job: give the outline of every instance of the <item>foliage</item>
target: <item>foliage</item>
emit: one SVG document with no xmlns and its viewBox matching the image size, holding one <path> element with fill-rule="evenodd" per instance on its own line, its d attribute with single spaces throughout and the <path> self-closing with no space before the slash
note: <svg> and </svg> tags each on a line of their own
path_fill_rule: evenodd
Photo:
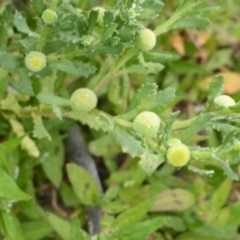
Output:
<svg viewBox="0 0 240 240">
<path fill-rule="evenodd" d="M 209 1 L 199 0 L 175 1 L 145 0 L 103 1 L 54 0 L 50 1 L 32 0 L 30 6 L 23 1 L 13 1 L 12 5 L 0 0 L 0 132 L 1 136 L 0 153 L 0 238 L 11 240 L 61 239 L 66 240 L 107 240 L 174 239 L 178 240 L 197 239 L 201 240 L 240 239 L 238 231 L 240 206 L 238 199 L 240 123 L 239 82 L 239 54 L 236 50 L 239 44 L 239 24 L 232 22 L 239 8 L 236 1 Z M 82 133 L 91 153 L 95 157 L 104 191 L 102 192 L 92 175 L 82 166 L 67 162 L 68 158 L 64 141 L 75 120 L 82 126 Z M 86 226 L 89 207 L 101 210 L 101 232 L 94 237 Z M 156 119 L 153 134 L 150 129 L 153 118 L 148 116 L 144 129 L 144 134 L 135 129 L 135 118 L 143 113 L 151 113 Z M 180 146 L 186 151 L 184 164 L 169 165 L 169 152 Z M 91 93 L 91 99 L 77 95 L 78 88 Z M 175 151 L 175 158 L 185 155 Z M 223 18 L 227 7 L 232 8 Z M 225 22 L 231 18 L 231 24 Z"/>
</svg>

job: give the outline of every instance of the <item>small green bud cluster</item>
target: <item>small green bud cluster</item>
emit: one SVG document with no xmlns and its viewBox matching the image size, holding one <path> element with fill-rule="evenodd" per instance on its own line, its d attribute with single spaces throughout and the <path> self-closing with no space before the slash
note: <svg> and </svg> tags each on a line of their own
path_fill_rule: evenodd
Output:
<svg viewBox="0 0 240 240">
<path fill-rule="evenodd" d="M 45 23 L 47 24 L 51 24 L 55 22 L 57 18 L 57 16 L 56 12 L 50 9 L 46 9 L 42 14 L 42 18 Z"/>
<path fill-rule="evenodd" d="M 140 134 L 146 137 L 154 137 L 157 135 L 158 129 L 159 129 L 161 120 L 157 114 L 153 112 L 147 111 L 145 111 L 137 115 L 133 122 L 133 129 L 135 132 Z"/>
<path fill-rule="evenodd" d="M 73 92 L 70 99 L 72 109 L 75 111 L 80 112 L 88 112 L 95 108 L 97 104 L 97 97 L 95 93 L 91 90 L 87 88 L 80 88 Z"/>
<path fill-rule="evenodd" d="M 96 23 L 97 22 L 101 27 L 103 25 L 104 21 L 104 14 L 106 10 L 104 8 L 100 7 L 94 7 L 93 9 L 94 11 L 98 11 L 98 15 Z"/>
<path fill-rule="evenodd" d="M 142 28 L 144 29 L 139 30 L 136 39 L 136 44 L 139 49 L 144 52 L 150 51 L 151 50 L 155 47 L 156 43 L 156 36 L 152 30 L 146 28 Z"/>
<path fill-rule="evenodd" d="M 95 40 L 93 36 L 89 35 L 83 35 L 82 38 L 82 44 L 85 46 L 90 46 L 94 41 Z"/>
<path fill-rule="evenodd" d="M 188 147 L 186 145 L 182 144 L 180 140 L 179 140 L 178 144 L 177 142 L 171 146 L 170 147 L 167 151 L 167 159 L 168 163 L 175 167 L 181 167 L 185 165 L 189 162 L 190 158 L 190 151 Z"/>
<path fill-rule="evenodd" d="M 8 72 L 4 69 L 0 67 L 0 80 L 4 79 L 8 76 Z"/>
<path fill-rule="evenodd" d="M 25 58 L 25 64 L 27 67 L 29 69 L 34 72 L 36 72 L 40 71 L 47 66 L 46 65 L 47 60 L 45 54 L 44 54 L 41 52 L 36 51 L 32 51 L 28 53 Z"/>
<path fill-rule="evenodd" d="M 216 97 L 213 102 L 216 109 L 218 109 L 227 108 L 235 105 L 236 104 L 234 100 L 234 98 L 233 100 L 230 96 L 226 95 L 221 95 L 217 97 Z"/>
</svg>

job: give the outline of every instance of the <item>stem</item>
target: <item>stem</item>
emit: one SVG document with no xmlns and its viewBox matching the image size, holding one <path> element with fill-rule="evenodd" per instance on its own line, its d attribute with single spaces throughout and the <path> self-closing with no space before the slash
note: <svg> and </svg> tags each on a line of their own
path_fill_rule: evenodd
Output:
<svg viewBox="0 0 240 240">
<path fill-rule="evenodd" d="M 213 152 L 211 151 L 191 151 L 191 157 L 198 159 L 201 158 L 212 158 L 212 156 Z"/>
<path fill-rule="evenodd" d="M 46 41 L 45 41 L 47 36 L 49 32 L 49 28 L 47 27 L 46 27 L 42 30 L 41 35 L 41 39 L 40 43 L 37 44 L 36 49 L 36 50 L 41 52 L 45 46 Z"/>
</svg>

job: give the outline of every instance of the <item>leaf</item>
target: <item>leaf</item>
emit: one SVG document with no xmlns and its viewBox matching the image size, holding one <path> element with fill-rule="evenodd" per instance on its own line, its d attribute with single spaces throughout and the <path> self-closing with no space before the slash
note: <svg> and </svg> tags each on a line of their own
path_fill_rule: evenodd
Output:
<svg viewBox="0 0 240 240">
<path fill-rule="evenodd" d="M 87 77 L 92 74 L 95 73 L 96 69 L 96 67 L 91 65 L 87 63 L 83 63 L 80 61 L 62 61 L 58 62 L 53 62 L 49 64 L 50 66 L 51 67 L 60 71 L 62 71 L 68 74 L 75 75 L 73 76 L 79 77 L 84 76 L 82 77 Z"/>
<path fill-rule="evenodd" d="M 23 238 L 23 233 L 18 220 L 16 216 L 14 215 L 9 211 L 3 209 L 0 211 L 1 229 L 6 234 L 4 234 L 7 238 L 5 239 L 10 240 L 25 240 L 24 236 Z"/>
<path fill-rule="evenodd" d="M 22 139 L 26 136 L 24 135 L 20 137 L 14 137 L 13 139 L 9 139 L 1 144 L 2 148 L 3 147 L 5 154 L 8 154 L 9 153 L 17 147 L 22 141 Z"/>
<path fill-rule="evenodd" d="M 203 111 L 204 113 L 212 103 L 215 98 L 216 97 L 222 94 L 224 86 L 224 76 L 222 75 L 216 75 L 212 80 L 209 85 L 209 92 L 207 102 Z"/>
<path fill-rule="evenodd" d="M 93 206 L 97 205 L 101 197 L 101 194 L 96 183 L 88 171 L 87 171 L 83 168 L 75 164 L 72 163 L 67 165 L 67 171 L 68 177 L 73 187 L 74 191 L 78 198 L 83 204 Z"/>
<path fill-rule="evenodd" d="M 8 80 L 6 77 L 4 80 L 3 78 L 0 82 L 0 103 L 2 101 L 5 95 L 5 92 L 8 85 Z"/>
<path fill-rule="evenodd" d="M 15 27 L 16 27 L 19 32 L 25 33 L 29 35 L 30 36 L 39 38 L 40 37 L 39 34 L 36 33 L 30 30 L 29 26 L 28 26 L 26 21 L 25 19 L 20 12 L 16 11 L 15 12 L 13 19 L 13 23 Z"/>
<path fill-rule="evenodd" d="M 237 174 L 233 172 L 233 171 L 229 165 L 228 162 L 224 161 L 220 158 L 215 155 L 213 155 L 213 159 L 220 163 L 225 174 L 227 176 L 231 179 L 237 181 L 239 180 L 239 178 Z"/>
<path fill-rule="evenodd" d="M 160 216 L 161 217 L 156 217 L 152 219 L 137 223 L 132 226 L 121 229 L 118 233 L 117 231 L 117 237 L 122 240 L 135 240 L 144 239 L 148 236 L 149 236 L 155 232 L 159 229 L 166 225 L 170 219 L 170 217 Z"/>
<path fill-rule="evenodd" d="M 165 90 L 160 91 L 155 95 L 154 99 L 151 104 L 149 108 L 152 109 L 156 109 L 158 110 L 167 106 L 167 104 L 168 104 L 174 100 L 175 96 L 175 89 L 168 87 L 170 88 L 163 89 Z"/>
<path fill-rule="evenodd" d="M 226 203 L 229 197 L 230 191 L 231 193 L 232 185 L 232 181 L 228 178 L 226 178 L 215 190 L 211 198 L 211 202 L 210 203 L 212 208 L 219 209 L 223 207 Z"/>
<path fill-rule="evenodd" d="M 140 203 L 133 207 L 125 211 L 118 216 L 112 224 L 111 227 L 116 228 L 122 229 L 134 225 L 132 224 L 136 223 L 144 217 L 146 217 L 145 216 L 152 206 L 156 199 L 154 198 L 152 198 L 150 199 Z"/>
<path fill-rule="evenodd" d="M 195 16 L 193 17 L 187 17 L 179 20 L 172 25 L 168 30 L 172 29 L 185 28 L 200 28 L 205 27 L 210 24 L 210 23 L 209 19 L 204 17 Z"/>
<path fill-rule="evenodd" d="M 104 42 L 110 38 L 114 33 L 118 25 L 116 23 L 112 23 L 107 26 L 102 34 L 101 38 L 100 39 L 101 42 Z"/>
<path fill-rule="evenodd" d="M 185 131 L 181 138 L 182 141 L 186 141 L 187 140 L 193 135 L 205 127 L 208 123 L 210 121 L 214 118 L 215 114 L 213 113 L 208 113 L 204 114 L 201 114 L 196 117 L 197 118 L 193 120 L 191 124 Z"/>
<path fill-rule="evenodd" d="M 14 181 L 4 170 L 0 169 L 0 197 L 2 197 L 6 199 L 22 201 L 27 201 L 31 199 L 31 196 L 22 191 L 17 185 Z"/>
<path fill-rule="evenodd" d="M 142 148 L 141 143 L 132 136 L 125 131 L 120 129 L 114 129 L 114 131 L 111 131 L 111 135 L 119 146 L 121 147 L 123 152 L 126 153 L 127 153 L 133 157 L 141 156 L 144 152 L 145 151 L 143 147 Z"/>
<path fill-rule="evenodd" d="M 34 50 L 35 47 L 40 40 L 37 38 L 31 37 L 27 37 L 29 38 L 25 38 L 21 40 L 20 41 L 20 42 L 22 45 L 24 47 L 28 50 Z"/>
<path fill-rule="evenodd" d="M 193 166 L 189 165 L 187 167 L 189 168 L 187 169 L 193 172 L 197 173 L 201 175 L 208 175 L 212 176 L 215 172 L 214 170 L 207 170 L 199 169 Z"/>
<path fill-rule="evenodd" d="M 30 0 L 32 8 L 33 8 L 36 13 L 38 13 L 38 15 L 42 14 L 42 13 L 44 9 L 44 4 L 43 0 Z"/>
<path fill-rule="evenodd" d="M 4 69 L 8 71 L 11 71 L 17 68 L 18 66 L 18 62 L 17 64 L 16 58 L 5 52 L 0 52 L 0 66 Z"/>
<path fill-rule="evenodd" d="M 40 103 L 50 104 L 51 105 L 55 105 L 63 107 L 70 106 L 70 100 L 57 96 L 53 95 L 54 94 L 44 93 L 42 92 L 37 95 L 37 99 L 38 99 Z"/>
<path fill-rule="evenodd" d="M 24 235 L 24 239 L 27 240 L 40 240 L 49 235 L 53 230 L 52 226 L 45 220 L 34 220 L 36 221 L 31 221 L 22 223 L 21 226 Z"/>
<path fill-rule="evenodd" d="M 84 231 L 79 227 L 81 227 L 79 219 L 76 217 L 74 218 L 73 219 L 71 223 L 71 236 L 70 240 L 91 240 L 90 236 Z"/>
<path fill-rule="evenodd" d="M 162 53 L 156 52 L 148 52 L 144 53 L 144 58 L 146 61 L 157 62 L 166 62 L 175 60 L 179 59 L 179 55 L 175 53 L 171 53 L 163 52 Z"/>
<path fill-rule="evenodd" d="M 96 23 L 98 16 L 98 14 L 99 12 L 95 10 L 91 10 L 89 13 L 88 24 L 87 34 L 90 35 L 91 35 L 92 32 Z"/>
<path fill-rule="evenodd" d="M 150 212 L 155 212 L 174 211 L 183 211 L 189 208 L 194 204 L 195 200 L 194 195 L 189 191 L 184 189 L 176 188 L 177 189 L 166 190 L 158 194 L 156 201 L 152 207 Z"/>
<path fill-rule="evenodd" d="M 44 138 L 46 137 L 48 140 L 49 141 L 53 140 L 51 138 L 51 137 L 45 128 L 43 124 L 42 117 L 39 115 L 35 115 L 37 114 L 32 113 L 33 123 L 34 121 L 34 126 L 33 135 L 34 137 L 39 139 Z"/>
<path fill-rule="evenodd" d="M 166 161 L 165 156 L 166 155 L 162 155 L 158 154 L 158 155 L 152 153 L 148 151 L 145 151 L 140 157 L 141 160 L 139 162 L 140 165 L 145 172 L 147 172 L 148 175 L 151 175 L 162 163 Z"/>
<path fill-rule="evenodd" d="M 129 73 L 138 74 L 146 74 L 144 75 L 148 74 L 148 72 L 146 68 L 139 64 L 134 64 L 128 67 L 127 68 L 127 69 Z"/>
<path fill-rule="evenodd" d="M 140 112 L 141 111 L 148 109 L 148 108 L 152 102 L 157 92 L 158 87 L 156 83 L 146 83 L 141 86 L 141 87 L 136 93 L 133 98 L 130 104 L 129 109 L 129 110 L 133 109 L 137 106 Z"/>
<path fill-rule="evenodd" d="M 70 240 L 71 228 L 71 226 L 69 222 L 63 219 L 52 213 L 48 212 L 47 214 L 47 218 L 49 222 L 58 235 L 65 240 Z"/>
</svg>

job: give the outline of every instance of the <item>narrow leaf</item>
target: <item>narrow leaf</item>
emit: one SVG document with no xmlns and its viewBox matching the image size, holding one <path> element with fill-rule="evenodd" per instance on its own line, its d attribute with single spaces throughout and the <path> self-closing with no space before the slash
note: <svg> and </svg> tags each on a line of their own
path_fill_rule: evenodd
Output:
<svg viewBox="0 0 240 240">
<path fill-rule="evenodd" d="M 180 20 L 174 23 L 169 29 L 186 28 L 200 28 L 205 27 L 210 24 L 210 22 L 208 18 L 207 18 L 196 16 L 192 17 L 187 17 Z"/>
<path fill-rule="evenodd" d="M 47 104 L 60 106 L 63 107 L 70 106 L 70 100 L 57 96 L 53 95 L 54 94 L 45 93 L 41 92 L 41 93 L 37 95 L 37 100 L 38 98 L 39 102 Z"/>
<path fill-rule="evenodd" d="M 32 0 L 30 1 L 32 6 L 32 7 L 36 13 L 40 14 L 39 15 L 43 12 L 44 8 L 44 4 L 43 0 Z"/>
</svg>

